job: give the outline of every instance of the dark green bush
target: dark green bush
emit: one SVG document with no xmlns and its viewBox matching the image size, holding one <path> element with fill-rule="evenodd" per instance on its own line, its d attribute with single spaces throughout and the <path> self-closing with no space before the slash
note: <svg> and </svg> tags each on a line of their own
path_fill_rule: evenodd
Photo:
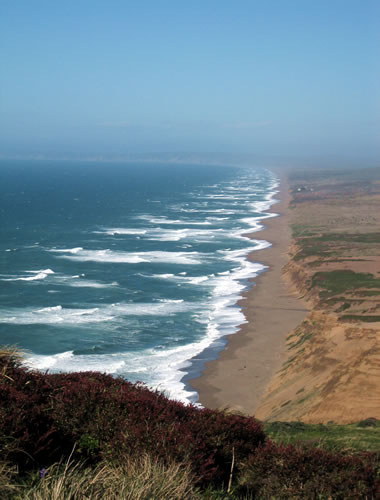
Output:
<svg viewBox="0 0 380 500">
<path fill-rule="evenodd" d="M 376 427 L 377 425 L 378 420 L 375 418 L 368 418 L 361 421 L 357 424 L 360 427 Z"/>
</svg>

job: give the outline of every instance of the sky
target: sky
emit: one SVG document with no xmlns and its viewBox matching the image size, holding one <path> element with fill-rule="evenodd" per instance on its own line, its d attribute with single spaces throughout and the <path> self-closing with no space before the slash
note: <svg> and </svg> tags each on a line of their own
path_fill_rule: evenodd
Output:
<svg viewBox="0 0 380 500">
<path fill-rule="evenodd" d="M 369 163 L 380 159 L 380 0 L 374 0 L 11 0 L 0 0 L 0 155 L 59 154 L 68 153 L 86 156 L 160 152 L 209 152 L 250 153 L 259 157 L 320 158 L 349 158 Z"/>
</svg>

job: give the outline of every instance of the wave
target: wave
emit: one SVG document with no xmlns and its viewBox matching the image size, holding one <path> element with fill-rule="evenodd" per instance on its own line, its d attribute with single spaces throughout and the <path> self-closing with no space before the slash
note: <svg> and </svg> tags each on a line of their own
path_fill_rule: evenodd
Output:
<svg viewBox="0 0 380 500">
<path fill-rule="evenodd" d="M 170 280 L 175 281 L 181 283 L 187 283 L 195 285 L 200 285 L 198 284 L 204 283 L 209 280 L 210 276 L 192 276 L 178 275 L 167 273 L 163 273 L 165 274 L 155 274 L 148 276 L 148 277 L 160 279 L 165 280 Z"/>
<path fill-rule="evenodd" d="M 29 281 L 42 280 L 46 278 L 51 274 L 55 274 L 53 270 L 49 269 L 43 269 L 45 270 L 33 271 L 24 271 L 33 275 L 31 276 L 24 277 L 2 278 L 1 281 Z"/>
<path fill-rule="evenodd" d="M 234 210 L 221 208 L 222 209 L 209 209 L 200 207 L 196 209 L 182 209 L 180 210 L 185 212 L 204 213 L 211 213 L 227 215 L 235 215 L 238 213 L 246 213 L 244 212 Z"/>
<path fill-rule="evenodd" d="M 192 228 L 174 229 L 151 228 L 142 230 L 138 233 L 133 233 L 126 229 L 117 233 L 118 235 L 127 234 L 142 234 L 146 240 L 155 241 L 163 241 L 161 242 L 172 241 L 191 240 L 197 243 L 202 242 L 209 242 L 212 240 L 226 239 L 230 237 L 240 237 L 240 232 L 232 232 L 222 228 L 208 229 L 196 229 Z M 219 222 L 219 221 L 229 219 L 227 218 L 208 217 L 207 219 L 211 225 L 211 220 Z M 97 233 L 108 234 L 112 235 L 117 234 L 111 230 L 105 229 L 103 232 L 97 231 Z"/>
<path fill-rule="evenodd" d="M 230 220 L 230 218 L 228 217 L 216 217 L 209 216 L 209 217 L 205 218 L 210 221 L 214 221 L 218 222 L 226 220 Z"/>
<path fill-rule="evenodd" d="M 202 345 L 191 344 L 172 349 L 147 349 L 137 352 L 131 352 L 112 354 L 97 354 L 76 355 L 72 350 L 53 355 L 43 355 L 33 354 L 26 358 L 25 364 L 33 369 L 48 370 L 52 372 L 73 372 L 96 371 L 113 375 L 124 376 L 133 382 L 144 378 L 152 389 L 165 390 L 166 394 L 174 399 L 188 403 L 191 398 L 195 399 L 196 393 L 186 390 L 185 385 L 181 380 L 183 376 L 181 369 L 185 368 L 187 364 L 186 360 L 202 349 Z"/>
<path fill-rule="evenodd" d="M 56 248 L 51 250 L 51 251 L 59 253 L 61 252 L 63 253 L 67 253 L 76 254 L 84 250 L 83 249 L 82 247 L 74 247 L 76 248 L 62 249 L 56 249 Z"/>
<path fill-rule="evenodd" d="M 23 325 L 39 324 L 52 325 L 82 325 L 88 323 L 94 323 L 110 321 L 115 318 L 105 309 L 93 308 L 87 309 L 67 308 L 57 305 L 58 306 L 47 307 L 39 309 L 25 308 L 16 308 L 4 310 L 0 310 L 0 323 Z"/>
<path fill-rule="evenodd" d="M 197 310 L 203 307 L 199 302 L 186 302 L 182 299 L 178 300 L 162 299 L 160 301 L 147 303 L 120 303 L 112 304 L 109 309 L 110 311 L 119 316 L 164 316 Z"/>
<path fill-rule="evenodd" d="M 188 229 L 166 230 L 153 230 L 148 234 L 147 239 L 154 241 L 172 241 L 189 240 L 201 239 L 206 242 L 217 237 L 226 237 L 226 233 L 221 229 L 208 230 L 196 229 Z"/>
<path fill-rule="evenodd" d="M 107 288 L 120 285 L 117 282 L 105 283 L 93 280 L 84 279 L 85 274 L 70 276 L 64 275 L 60 273 L 57 273 L 50 269 L 46 269 L 38 271 L 25 271 L 25 273 L 29 273 L 33 276 L 23 277 L 0 278 L 0 281 L 41 281 L 50 276 L 49 285 L 54 284 L 54 285 L 89 288 Z M 69 252 L 73 251 L 69 248 Z"/>
<path fill-rule="evenodd" d="M 115 281 L 110 283 L 102 283 L 97 281 L 91 280 L 81 279 L 77 279 L 73 276 L 74 279 L 68 283 L 67 284 L 68 286 L 75 287 L 92 288 L 96 288 L 98 289 L 119 286 L 119 283 Z"/>
<path fill-rule="evenodd" d="M 164 299 L 158 302 L 140 303 L 116 303 L 89 308 L 67 308 L 60 305 L 46 307 L 38 309 L 30 308 L 12 308 L 0 310 L 0 323 L 23 325 L 38 324 L 70 326 L 75 325 L 81 325 L 89 323 L 110 322 L 110 321 L 119 322 L 124 318 L 130 316 L 169 316 L 174 314 L 198 310 L 205 307 L 196 302 L 185 302 L 182 300 L 174 300 Z"/>
<path fill-rule="evenodd" d="M 92 288 L 101 289 L 119 286 L 119 283 L 115 281 L 110 283 L 106 283 L 94 280 L 86 279 L 84 273 L 70 276 L 64 275 L 55 275 L 55 282 L 60 285 L 81 288 Z"/>
<path fill-rule="evenodd" d="M 50 249 L 49 252 L 58 252 L 63 254 L 66 252 L 70 255 L 62 255 L 59 257 L 71 260 L 83 262 L 89 261 L 109 263 L 127 263 L 131 264 L 146 263 L 165 263 L 191 265 L 200 264 L 201 262 L 196 256 L 200 256 L 199 252 L 173 252 L 165 251 L 129 252 L 113 251 L 109 249 L 103 250 L 86 250 L 82 249 L 76 249 L 75 255 L 71 255 L 73 250 L 57 249 Z"/>
<path fill-rule="evenodd" d="M 164 216 L 156 217 L 149 215 L 146 214 L 144 215 L 137 216 L 138 219 L 147 220 L 151 223 L 154 224 L 158 224 L 181 225 L 209 225 L 212 224 L 208 221 L 192 221 L 184 219 L 183 220 L 179 219 L 176 220 L 170 219 Z"/>
<path fill-rule="evenodd" d="M 107 228 L 101 231 L 94 231 L 94 233 L 101 234 L 107 234 L 112 236 L 119 235 L 142 235 L 146 234 L 147 230 L 143 229 L 133 228 Z"/>
<path fill-rule="evenodd" d="M 120 355 L 90 356 L 92 355 L 74 355 L 74 351 L 68 351 L 52 355 L 41 355 L 35 354 L 31 355 L 26 358 L 25 365 L 37 370 L 49 370 L 53 372 L 73 372 L 94 371 L 98 371 L 109 374 L 117 374 L 118 370 L 124 366 L 125 366 L 125 361 L 118 359 Z"/>
<path fill-rule="evenodd" d="M 62 310 L 62 306 L 60 305 L 57 306 L 47 307 L 37 310 L 36 312 L 47 312 L 56 311 L 60 311 Z"/>
<path fill-rule="evenodd" d="M 240 197 L 235 195 L 221 194 L 211 194 L 203 196 L 198 196 L 197 199 L 213 200 L 230 201 L 230 200 L 237 201 L 242 201 L 247 202 L 247 197 L 246 199 L 247 194 L 245 192 L 244 196 Z"/>
</svg>

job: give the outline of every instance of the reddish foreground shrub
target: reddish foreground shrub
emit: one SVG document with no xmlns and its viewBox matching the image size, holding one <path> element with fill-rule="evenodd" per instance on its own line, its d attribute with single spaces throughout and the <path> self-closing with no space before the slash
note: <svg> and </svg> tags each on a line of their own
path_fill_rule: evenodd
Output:
<svg viewBox="0 0 380 500">
<path fill-rule="evenodd" d="M 47 466 L 61 459 L 69 457 L 75 446 L 74 457 L 94 463 L 105 459 L 118 463 L 130 456 L 148 454 L 165 462 L 187 462 L 201 483 L 216 482 L 227 482 L 234 453 L 236 462 L 234 477 L 238 478 L 242 495 L 247 493 L 257 498 L 324 498 L 343 499 L 356 498 L 380 498 L 379 455 L 367 453 L 352 455 L 334 454 L 320 449 L 278 445 L 266 441 L 261 425 L 254 419 L 181 404 L 143 386 L 98 373 L 45 374 L 28 370 L 14 357 L 0 354 L 0 451 L 3 459 L 17 464 L 24 470 Z"/>
<path fill-rule="evenodd" d="M 62 444 L 61 436 L 57 431 L 50 415 L 50 401 L 52 388 L 48 378 L 44 374 L 38 373 L 29 374 L 25 369 L 21 367 L 18 358 L 11 355 L 7 358 L 2 352 L 0 358 L 0 451 L 4 460 L 7 456 L 22 466 L 29 462 L 31 466 L 37 465 L 40 456 L 46 457 L 49 462 L 59 459 L 61 455 L 60 450 Z"/>
<path fill-rule="evenodd" d="M 163 394 L 149 390 L 141 384 L 132 384 L 124 380 L 94 372 L 63 374 L 44 374 L 26 369 L 17 362 L 3 356 L 0 360 L 0 389 L 2 396 L 0 404 L 0 442 L 9 459 L 16 462 L 24 468 L 49 465 L 58 459 L 68 457 L 76 444 L 75 456 L 96 462 L 102 459 L 120 461 L 126 456 L 147 453 L 167 462 L 174 461 L 188 462 L 201 482 L 226 480 L 230 470 L 233 452 L 237 460 L 246 459 L 265 438 L 261 425 L 253 418 L 226 414 L 212 410 L 200 409 L 167 399 Z"/>
<path fill-rule="evenodd" d="M 379 455 L 374 453 L 358 453 L 354 455 L 339 453 L 332 453 L 319 448 L 278 445 L 269 441 L 265 445 L 257 447 L 254 453 L 243 466 L 240 481 L 241 490 L 253 494 L 255 498 L 269 499 L 273 498 L 312 499 L 380 499 Z"/>
</svg>

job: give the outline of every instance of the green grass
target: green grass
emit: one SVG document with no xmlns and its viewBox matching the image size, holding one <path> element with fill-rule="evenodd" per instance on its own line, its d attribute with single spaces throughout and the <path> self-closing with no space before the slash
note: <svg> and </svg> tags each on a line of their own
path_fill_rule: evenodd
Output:
<svg viewBox="0 0 380 500">
<path fill-rule="evenodd" d="M 311 226 L 306 225 L 296 224 L 292 224 L 291 226 L 292 232 L 292 236 L 295 238 L 308 236 L 312 236 L 315 234 L 314 233 L 310 227 Z"/>
<path fill-rule="evenodd" d="M 380 288 L 380 278 L 376 278 L 370 273 L 359 273 L 349 270 L 333 270 L 335 271 L 323 272 L 319 272 L 315 273 L 311 281 L 311 288 L 317 286 L 324 289 L 327 293 L 323 295 L 334 295 L 341 294 L 345 292 L 362 288 Z"/>
<path fill-rule="evenodd" d="M 296 349 L 302 346 L 306 341 L 310 340 L 315 332 L 314 327 L 315 326 L 314 322 L 310 322 L 309 320 L 304 320 L 296 329 L 296 330 L 287 337 L 288 345 L 288 350 Z"/>
<path fill-rule="evenodd" d="M 349 321 L 351 320 L 356 321 L 369 322 L 367 323 L 374 322 L 380 322 L 380 315 L 358 315 L 348 314 L 346 315 L 342 315 L 339 319 L 342 321 Z"/>
<path fill-rule="evenodd" d="M 366 233 L 327 233 L 317 236 L 313 234 L 312 230 L 306 226 L 300 225 L 293 225 L 292 230 L 293 236 L 296 240 L 297 245 L 300 249 L 294 257 L 296 261 L 312 256 L 319 257 L 332 257 L 337 255 L 343 243 L 345 249 L 348 244 L 358 243 L 363 244 L 376 244 L 380 243 L 380 233 L 376 232 Z"/>
<path fill-rule="evenodd" d="M 327 245 L 316 242 L 314 238 L 310 238 L 306 239 L 298 239 L 296 242 L 300 249 L 294 257 L 294 260 L 297 261 L 310 257 L 318 256 L 319 257 L 330 257 L 336 255 L 336 252 Z"/>
<path fill-rule="evenodd" d="M 334 297 L 326 300 L 325 304 L 329 306 L 333 306 L 340 303 L 344 301 L 344 303 L 349 305 L 350 306 L 361 305 L 366 300 L 362 299 L 352 299 L 344 297 L 344 298 L 337 296 L 339 297 Z M 346 308 L 348 308 L 347 305 Z"/>
<path fill-rule="evenodd" d="M 358 296 L 364 296 L 362 297 L 371 296 L 375 296 L 380 295 L 380 290 L 362 290 L 357 293 Z"/>
<path fill-rule="evenodd" d="M 331 242 L 335 241 L 342 242 L 340 241 L 355 243 L 380 243 L 380 233 L 376 232 L 371 232 L 369 233 L 326 233 L 319 236 L 314 236 L 311 238 L 313 241 L 324 242 Z"/>
<path fill-rule="evenodd" d="M 311 338 L 312 338 L 313 334 L 312 332 L 305 332 L 301 335 L 297 335 L 298 339 L 295 341 L 289 344 L 289 349 L 295 349 L 299 347 L 305 342 Z"/>
<path fill-rule="evenodd" d="M 362 422 L 347 425 L 329 424 L 307 424 L 300 422 L 273 422 L 264 424 L 264 428 L 267 435 L 277 443 L 292 444 L 298 443 L 319 446 L 331 450 L 346 449 L 350 449 L 358 451 L 380 451 L 380 420 L 368 419 Z"/>
<path fill-rule="evenodd" d="M 326 307 L 330 308 L 335 311 L 333 312 L 340 313 L 344 312 L 348 313 L 351 307 L 359 306 L 365 301 L 362 299 L 356 300 L 358 299 L 349 299 L 345 297 L 344 298 L 337 296 L 335 297 L 326 299 L 321 303 Z"/>
<path fill-rule="evenodd" d="M 289 367 L 289 366 L 293 364 L 294 362 L 298 357 L 301 354 L 305 351 L 305 348 L 301 348 L 300 350 L 296 352 L 297 353 L 288 359 L 288 360 L 284 362 L 280 371 L 281 372 L 285 372 Z"/>
<path fill-rule="evenodd" d="M 351 304 L 347 302 L 344 302 L 341 306 L 336 309 L 336 311 L 337 313 L 345 311 L 351 307 Z"/>
</svg>

